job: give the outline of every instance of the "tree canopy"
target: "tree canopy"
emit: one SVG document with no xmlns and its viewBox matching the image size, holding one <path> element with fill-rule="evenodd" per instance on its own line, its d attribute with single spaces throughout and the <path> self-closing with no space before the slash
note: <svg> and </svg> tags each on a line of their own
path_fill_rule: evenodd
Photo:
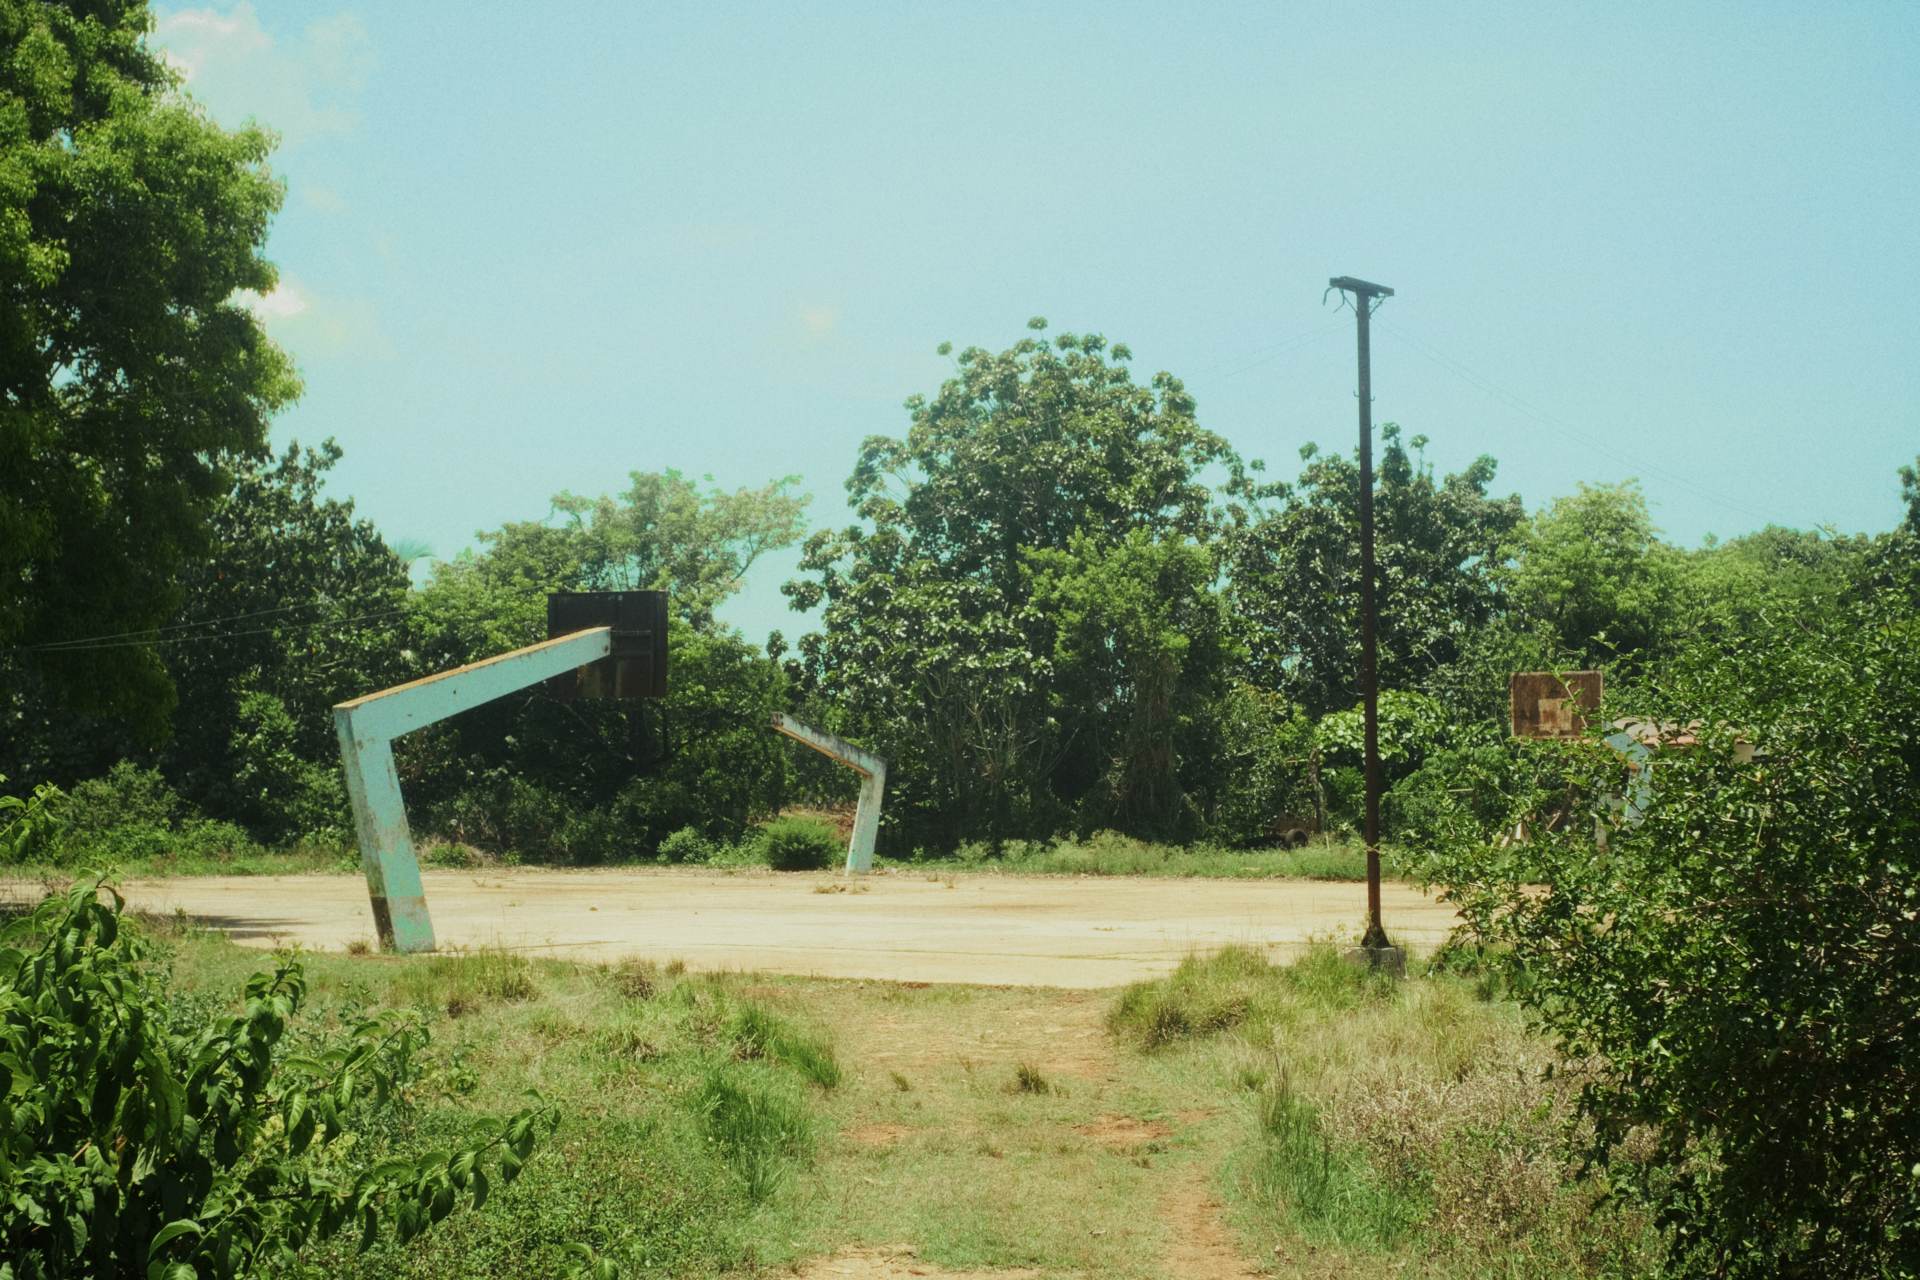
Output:
<svg viewBox="0 0 1920 1280">
<path fill-rule="evenodd" d="M 299 391 L 290 362 L 266 337 L 244 298 L 273 290 L 276 273 L 260 252 L 283 191 L 265 166 L 272 139 L 259 129 L 225 132 L 177 90 L 176 77 L 144 42 L 150 15 L 137 0 L 77 4 L 0 0 L 0 162 L 0 472 L 8 475 L 8 502 L 0 506 L 0 644 L 31 645 L 154 628 L 167 622 L 180 602 L 179 571 L 207 547 L 211 510 L 228 483 L 227 466 L 264 449 L 268 419 Z M 33 650 L 32 660 L 64 701 L 78 709 L 125 714 L 150 740 L 159 737 L 172 704 L 170 683 L 156 651 L 67 648 Z"/>
</svg>

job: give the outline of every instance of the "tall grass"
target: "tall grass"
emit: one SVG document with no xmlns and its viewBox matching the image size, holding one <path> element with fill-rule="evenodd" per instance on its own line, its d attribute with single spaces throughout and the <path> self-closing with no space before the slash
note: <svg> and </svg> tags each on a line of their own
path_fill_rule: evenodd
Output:
<svg viewBox="0 0 1920 1280">
<path fill-rule="evenodd" d="M 813 1120 L 804 1102 L 762 1074 L 729 1063 L 714 1063 L 707 1068 L 693 1092 L 691 1103 L 707 1135 L 739 1178 L 750 1200 L 765 1200 L 792 1169 L 812 1153 L 814 1141 Z"/>
<path fill-rule="evenodd" d="M 785 1064 L 812 1082 L 828 1089 L 836 1088 L 842 1080 L 842 1072 L 831 1044 L 822 1038 L 805 1033 L 783 1018 L 759 1005 L 743 1004 L 735 1011 L 730 1028 L 737 1056 L 744 1058 L 765 1058 Z"/>
<path fill-rule="evenodd" d="M 1275 966 L 1245 947 L 1186 960 L 1168 977 L 1127 987 L 1109 1008 L 1108 1027 L 1117 1039 L 1162 1061 L 1162 1070 L 1194 1075 L 1199 1089 L 1239 1089 L 1246 1116 L 1239 1143 L 1223 1167 L 1221 1184 L 1237 1222 L 1262 1253 L 1306 1243 L 1374 1259 L 1385 1254 L 1432 1276 L 1644 1275 L 1657 1257 L 1656 1234 L 1644 1216 L 1606 1203 L 1602 1188 L 1583 1179 L 1564 1147 L 1571 1086 L 1542 1078 L 1551 1051 L 1528 1032 L 1517 1008 L 1483 987 L 1479 974 L 1434 969 L 1403 981 L 1349 963 L 1330 945 L 1318 945 L 1290 966 Z M 1328 1256 L 1327 1274 L 1345 1274 Z"/>
<path fill-rule="evenodd" d="M 1243 1172 L 1247 1191 L 1256 1204 L 1270 1207 L 1310 1237 L 1371 1249 L 1388 1248 L 1402 1239 L 1426 1216 L 1429 1208 L 1417 1185 L 1395 1184 L 1372 1165 L 1364 1153 L 1350 1146 L 1338 1146 L 1328 1137 L 1314 1104 L 1291 1089 L 1284 1072 L 1275 1074 L 1259 1087 L 1256 1105 L 1257 1136 Z"/>
</svg>

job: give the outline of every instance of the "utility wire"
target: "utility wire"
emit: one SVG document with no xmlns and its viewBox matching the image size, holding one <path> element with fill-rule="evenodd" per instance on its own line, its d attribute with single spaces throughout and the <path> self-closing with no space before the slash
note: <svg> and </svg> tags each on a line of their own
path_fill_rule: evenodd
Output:
<svg viewBox="0 0 1920 1280">
<path fill-rule="evenodd" d="M 1766 524 L 1772 523 L 1771 516 L 1700 484 L 1686 475 L 1634 457 L 1569 425 L 1518 395 L 1505 390 L 1468 366 L 1385 321 L 1376 321 L 1380 327 L 1422 355 L 1494 399 L 1526 416 L 1603 454 L 1609 454 L 1696 495 Z"/>
<path fill-rule="evenodd" d="M 1198 372 L 1201 377 L 1230 378 L 1302 347 L 1309 345 L 1345 328 L 1343 323 L 1337 320 L 1296 334 L 1227 361 L 1220 362 Z M 1218 372 L 1229 363 L 1236 366 L 1226 373 Z"/>
<path fill-rule="evenodd" d="M 99 643 L 64 642 L 57 646 L 27 646 L 16 648 L 14 652 L 38 651 L 60 653 L 87 652 L 128 648 L 153 648 L 184 644 L 197 644 L 250 636 L 280 633 L 298 633 L 349 627 L 407 612 L 409 606 L 395 606 L 335 619 L 317 619 L 300 622 L 235 630 L 214 631 L 182 636 L 135 639 L 103 637 Z M 243 618 L 250 615 L 234 615 Z"/>
<path fill-rule="evenodd" d="M 171 632 L 207 628 L 223 623 L 250 619 L 311 608 L 319 608 L 342 602 L 329 600 L 312 600 L 306 602 L 150 628 L 20 646 L 15 646 L 16 650 L 46 651 L 75 647 L 93 647 L 99 642 L 146 637 L 159 637 Z"/>
</svg>

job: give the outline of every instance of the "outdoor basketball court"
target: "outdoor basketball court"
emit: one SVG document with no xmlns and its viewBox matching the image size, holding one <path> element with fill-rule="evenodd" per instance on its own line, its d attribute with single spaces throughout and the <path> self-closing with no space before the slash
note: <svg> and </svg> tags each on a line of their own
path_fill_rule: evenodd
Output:
<svg viewBox="0 0 1920 1280">
<path fill-rule="evenodd" d="M 425 895 L 442 952 L 494 947 L 600 963 L 631 956 L 683 961 L 696 970 L 748 970 L 848 978 L 1087 988 L 1115 986 L 1166 972 L 1189 953 L 1240 943 L 1260 948 L 1277 961 L 1292 957 L 1315 937 L 1355 942 L 1366 909 L 1364 884 L 1318 881 L 1033 877 L 895 870 L 843 881 L 838 875 L 650 869 L 609 871 L 498 870 L 426 872 Z M 355 874 L 134 880 L 122 885 L 132 909 L 160 914 L 184 913 L 248 946 L 340 950 L 375 943 L 365 880 Z M 1384 884 L 1383 916 L 1394 941 L 1421 954 L 1437 948 L 1455 921 L 1453 911 L 1406 885 Z"/>
</svg>

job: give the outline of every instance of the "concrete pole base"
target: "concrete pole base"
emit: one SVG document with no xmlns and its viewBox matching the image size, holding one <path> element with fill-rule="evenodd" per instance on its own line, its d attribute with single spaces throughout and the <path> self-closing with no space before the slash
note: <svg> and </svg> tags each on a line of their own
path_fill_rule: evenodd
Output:
<svg viewBox="0 0 1920 1280">
<path fill-rule="evenodd" d="M 1348 949 L 1343 956 L 1350 963 L 1361 968 L 1384 971 L 1397 979 L 1405 976 L 1406 957 L 1403 949 L 1390 945 L 1363 946 Z"/>
</svg>

